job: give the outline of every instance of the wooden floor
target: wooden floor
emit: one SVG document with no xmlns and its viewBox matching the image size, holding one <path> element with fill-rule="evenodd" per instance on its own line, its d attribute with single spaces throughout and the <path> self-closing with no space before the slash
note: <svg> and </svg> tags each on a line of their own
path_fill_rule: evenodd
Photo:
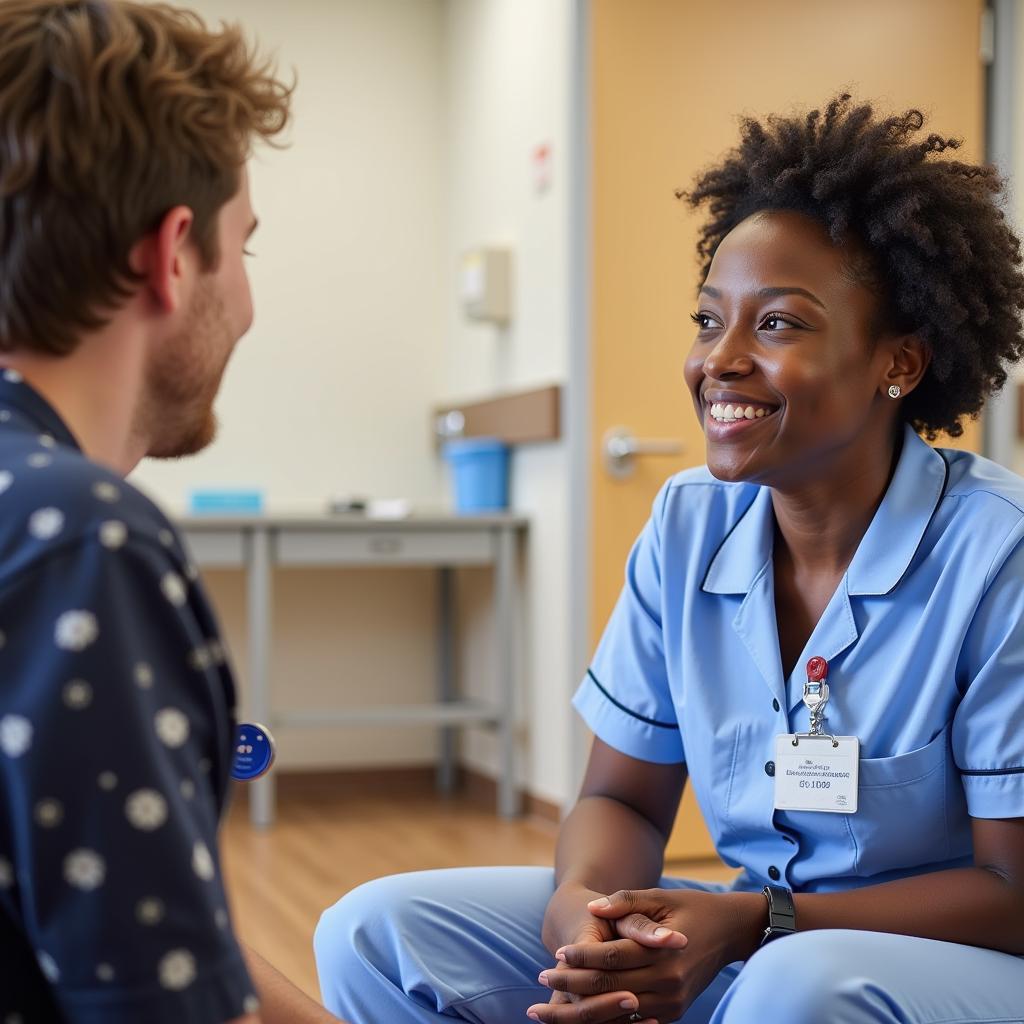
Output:
<svg viewBox="0 0 1024 1024">
<path fill-rule="evenodd" d="M 318 999 L 318 988 L 310 942 L 320 912 L 350 889 L 374 877 L 403 871 L 470 865 L 551 865 L 557 832 L 555 825 L 536 819 L 508 822 L 497 819 L 489 806 L 465 797 L 441 799 L 423 782 L 407 782 L 396 791 L 394 784 L 306 776 L 300 781 L 282 777 L 277 824 L 268 831 L 254 830 L 248 822 L 244 793 L 230 812 L 222 834 L 222 850 L 235 927 L 240 937 L 280 969 L 305 992 Z M 678 872 L 702 879 L 728 878 L 732 873 L 720 865 L 688 864 Z"/>
</svg>

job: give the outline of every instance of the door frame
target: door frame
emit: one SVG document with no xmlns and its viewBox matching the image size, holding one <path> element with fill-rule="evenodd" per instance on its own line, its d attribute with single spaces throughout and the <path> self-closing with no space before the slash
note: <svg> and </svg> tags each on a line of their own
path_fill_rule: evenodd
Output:
<svg viewBox="0 0 1024 1024">
<path fill-rule="evenodd" d="M 570 698 L 588 667 L 594 641 L 591 635 L 592 548 L 591 456 L 592 420 L 592 269 L 593 265 L 591 20 L 588 0 L 573 0 L 571 9 L 570 124 L 567 170 L 571 186 L 569 241 L 570 277 L 568 378 L 566 382 L 563 430 L 567 441 L 570 482 L 567 526 L 569 570 L 569 668 L 566 699 Z M 1017 54 L 1024 51 L 1024 18 L 1018 8 L 1019 0 L 987 0 L 992 44 L 984 98 L 985 159 L 998 165 L 1008 177 L 1018 170 L 1022 178 L 1020 212 L 1024 221 L 1024 109 L 1024 70 L 1017 67 Z M 1017 426 L 1016 388 L 1012 376 L 1005 389 L 987 404 L 982 414 L 982 453 L 1003 465 L 1012 467 Z M 578 716 L 572 715 L 568 749 L 570 790 L 562 814 L 572 810 L 589 751 L 590 734 Z M 1024 223 L 1014 225 L 1024 231 Z"/>
<path fill-rule="evenodd" d="M 565 435 L 567 439 L 570 482 L 567 529 L 569 568 L 569 665 L 571 678 L 565 681 L 568 688 L 566 699 L 570 699 L 588 666 L 592 651 L 590 628 L 592 576 L 591 457 L 591 320 L 592 298 L 591 101 L 590 20 L 588 0 L 573 0 L 571 9 L 570 118 L 568 173 L 571 186 L 569 240 L 570 275 L 568 376 L 565 389 Z M 577 714 L 572 715 L 568 747 L 570 791 L 563 809 L 563 815 L 573 807 L 589 753 L 589 733 Z"/>
<path fill-rule="evenodd" d="M 1024 76 L 1018 68 L 1017 57 L 1022 48 L 1019 37 L 1024 27 L 1019 8 L 1019 0 L 990 0 L 988 11 L 988 34 L 991 41 L 985 92 L 986 159 L 998 167 L 1003 174 L 1010 177 L 1024 169 L 1018 161 L 1024 133 L 1018 124 L 1022 114 L 1019 90 L 1024 87 Z M 982 451 L 984 455 L 1012 470 L 1015 459 L 1018 411 L 1015 378 L 1013 371 L 1003 391 L 986 404 L 983 414 Z M 1018 233 L 1024 226 L 1017 221 L 1023 207 L 1019 199 L 1015 209 L 1006 211 Z"/>
</svg>

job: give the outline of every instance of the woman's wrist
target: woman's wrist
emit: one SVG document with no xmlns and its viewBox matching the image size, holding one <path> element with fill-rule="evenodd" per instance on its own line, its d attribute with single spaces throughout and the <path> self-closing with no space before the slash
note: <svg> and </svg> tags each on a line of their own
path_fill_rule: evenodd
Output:
<svg viewBox="0 0 1024 1024">
<path fill-rule="evenodd" d="M 542 927 L 542 941 L 552 954 L 560 947 L 575 940 L 580 920 L 585 920 L 590 916 L 586 908 L 587 903 L 597 895 L 580 881 L 566 880 L 558 885 L 548 904 Z"/>
<path fill-rule="evenodd" d="M 767 903 L 763 894 L 759 892 L 731 892 L 721 894 L 721 899 L 728 902 L 731 922 L 730 937 L 727 954 L 729 963 L 748 960 L 759 947 L 763 938 L 768 916 Z"/>
</svg>

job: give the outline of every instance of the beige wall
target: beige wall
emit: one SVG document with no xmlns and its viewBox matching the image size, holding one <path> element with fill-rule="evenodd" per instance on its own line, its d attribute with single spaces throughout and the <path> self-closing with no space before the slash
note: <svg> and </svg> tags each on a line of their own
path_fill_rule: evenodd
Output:
<svg viewBox="0 0 1024 1024">
<path fill-rule="evenodd" d="M 441 386 L 445 396 L 457 397 L 566 381 L 569 354 L 569 189 L 569 122 L 572 6 L 569 0 L 446 0 L 444 21 L 447 183 L 446 300 Z M 531 516 L 531 530 L 523 562 L 523 630 L 518 662 L 525 685 L 522 697 L 521 777 L 533 793 L 560 804 L 569 794 L 569 728 L 570 714 L 568 531 L 568 450 L 566 441 L 518 449 L 513 458 L 512 491 L 516 509 Z M 467 321 L 459 309 L 456 275 L 460 254 L 479 245 L 509 245 L 515 260 L 515 317 L 504 330 Z M 464 687 L 472 693 L 489 693 L 495 676 L 489 654 L 488 581 L 483 573 L 462 573 L 460 605 L 466 639 L 460 666 Z M 462 748 L 466 763 L 490 773 L 496 766 L 496 744 L 487 733 L 469 733 Z M 532 149 L 543 142 L 553 147 L 553 177 L 548 191 L 536 192 L 529 162 Z"/>
<path fill-rule="evenodd" d="M 437 400 L 565 381 L 568 356 L 568 108 L 571 2 L 562 0 L 191 0 L 207 18 L 239 19 L 300 75 L 292 147 L 284 152 L 262 151 L 253 171 L 254 200 L 261 220 L 251 270 L 257 303 L 257 323 L 235 356 L 219 406 L 224 429 L 215 445 L 193 461 L 141 467 L 135 478 L 165 504 L 179 507 L 193 485 L 266 484 L 272 508 L 318 508 L 332 492 L 402 495 L 431 506 L 447 501 L 447 479 L 432 451 L 426 428 L 428 410 Z M 278 573 L 273 676 L 276 706 L 428 699 L 434 684 L 434 580 L 428 572 Z M 521 780 L 539 795 L 561 803 L 568 795 L 569 674 L 568 661 L 568 461 L 562 443 L 516 451 L 512 482 L 515 507 L 533 518 L 522 567 L 524 591 L 519 666 L 526 685 L 522 699 Z M 279 731 L 283 766 L 405 764 L 431 760 L 436 744 L 430 729 Z M 457 273 L 461 252 L 481 244 L 508 244 L 515 250 L 515 320 L 501 331 L 465 320 L 459 305 Z M 490 574 L 460 573 L 460 672 L 466 692 L 487 695 L 495 682 L 490 645 Z M 222 615 L 245 683 L 244 590 L 239 573 L 213 573 L 207 580 Z M 529 150 L 543 141 L 554 146 L 553 186 L 542 195 L 532 191 Z M 489 773 L 497 768 L 496 745 L 487 733 L 469 732 L 462 743 L 466 762 Z"/>
<path fill-rule="evenodd" d="M 190 486 L 264 485 L 273 509 L 322 508 L 330 494 L 344 492 L 407 497 L 431 506 L 441 502 L 441 477 L 427 431 L 428 411 L 439 384 L 442 319 L 444 208 L 442 5 L 434 0 L 188 0 L 207 20 L 238 20 L 300 75 L 290 149 L 260 151 L 252 169 L 253 199 L 260 221 L 250 267 L 257 309 L 255 326 L 235 353 L 218 406 L 223 428 L 215 445 L 193 460 L 142 466 L 133 478 L 167 506 L 180 507 Z M 397 699 L 429 700 L 433 685 L 435 592 L 429 573 L 279 572 L 273 676 L 277 705 L 382 702 L 385 692 Z M 429 730 L 280 731 L 283 765 L 411 763 L 432 759 L 435 741 Z M 208 579 L 240 666 L 244 701 L 244 595 L 239 574 L 217 573 Z"/>
</svg>

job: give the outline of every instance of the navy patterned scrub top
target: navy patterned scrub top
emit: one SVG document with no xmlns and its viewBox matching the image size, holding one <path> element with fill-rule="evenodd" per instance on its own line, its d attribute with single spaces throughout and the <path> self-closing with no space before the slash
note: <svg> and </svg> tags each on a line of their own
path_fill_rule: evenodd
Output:
<svg viewBox="0 0 1024 1024">
<path fill-rule="evenodd" d="M 55 411 L 12 370 L 0 376 L 0 1024 L 121 1024 L 218 1024 L 259 1009 L 237 942 L 232 935 L 217 850 L 217 831 L 227 792 L 233 736 L 234 686 L 213 615 L 177 533 L 157 507 L 116 474 L 87 460 Z"/>
</svg>

